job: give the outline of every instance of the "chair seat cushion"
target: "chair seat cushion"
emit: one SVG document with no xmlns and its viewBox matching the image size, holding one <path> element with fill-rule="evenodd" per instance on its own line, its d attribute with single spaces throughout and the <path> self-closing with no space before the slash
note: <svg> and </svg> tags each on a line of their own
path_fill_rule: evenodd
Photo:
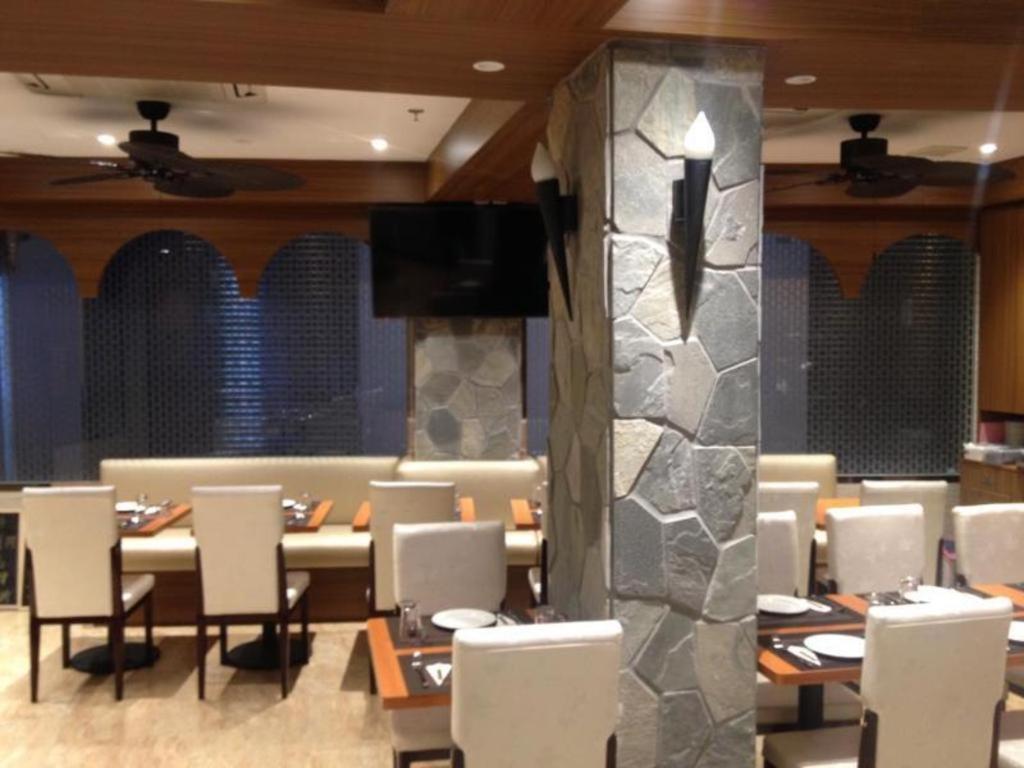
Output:
<svg viewBox="0 0 1024 768">
<path fill-rule="evenodd" d="M 289 567 L 298 568 L 349 568 L 368 567 L 369 563 L 370 534 L 366 532 L 355 532 L 349 524 L 331 524 L 322 526 L 317 533 L 285 533 L 283 540 L 286 561 Z"/>
<path fill-rule="evenodd" d="M 122 599 L 125 612 L 130 610 L 153 589 L 155 582 L 155 578 L 152 574 L 144 573 L 142 574 L 124 574 L 122 577 Z"/>
<path fill-rule="evenodd" d="M 443 749 L 449 749 L 452 745 L 450 719 L 451 721 L 451 707 L 430 707 L 416 709 L 394 710 L 388 712 L 389 735 L 392 749 L 398 752 Z"/>
<path fill-rule="evenodd" d="M 534 601 L 539 604 L 541 601 L 542 588 L 541 567 L 532 567 L 527 571 L 527 576 L 529 587 L 533 596 Z"/>
<path fill-rule="evenodd" d="M 1005 713 L 1002 719 L 1000 729 L 999 759 L 998 764 L 1000 768 L 1024 768 L 1024 711 L 1019 710 Z"/>
<path fill-rule="evenodd" d="M 777 768 L 857 768 L 861 730 L 859 726 L 835 728 L 825 728 L 809 731 L 796 731 L 769 735 L 765 737 L 763 751 L 764 760 Z"/>
<path fill-rule="evenodd" d="M 125 537 L 121 539 L 122 551 L 122 567 L 125 572 L 148 572 L 195 571 L 195 541 L 189 528 L 168 528 L 155 536 L 145 537 Z"/>
<path fill-rule="evenodd" d="M 769 679 L 759 673 L 757 677 L 756 697 L 757 709 L 757 724 L 762 725 L 776 725 L 796 723 L 798 716 L 798 687 L 773 684 Z M 855 721 L 860 719 L 862 712 L 862 702 L 857 694 L 842 684 L 825 684 L 825 719 L 830 722 Z"/>
<path fill-rule="evenodd" d="M 286 574 L 286 594 L 289 608 L 293 607 L 301 596 L 308 588 L 310 581 L 310 576 L 308 572 L 304 571 L 288 571 Z"/>
<path fill-rule="evenodd" d="M 528 530 L 507 530 L 505 534 L 507 564 L 511 566 L 534 566 L 539 564 L 541 548 L 540 532 Z"/>
</svg>

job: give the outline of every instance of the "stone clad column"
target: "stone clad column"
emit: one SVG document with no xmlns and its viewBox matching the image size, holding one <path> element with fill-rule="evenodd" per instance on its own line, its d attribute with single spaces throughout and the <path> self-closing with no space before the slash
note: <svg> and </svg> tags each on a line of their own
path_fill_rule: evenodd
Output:
<svg viewBox="0 0 1024 768">
<path fill-rule="evenodd" d="M 550 450 L 552 473 L 550 533 L 552 600 L 576 618 L 616 617 L 623 623 L 626 636 L 621 683 L 620 766 L 744 766 L 754 762 L 755 610 L 755 471 L 758 419 L 761 56 L 749 48 L 629 42 L 614 44 L 599 51 L 557 89 L 548 131 L 550 149 L 581 199 L 581 227 L 570 247 L 575 321 L 569 320 L 557 290 L 552 290 L 553 375 Z M 680 315 L 681 269 L 666 247 L 672 180 L 683 177 L 683 136 L 700 109 L 706 112 L 717 140 L 707 211 L 700 292 L 691 328 Z"/>
</svg>

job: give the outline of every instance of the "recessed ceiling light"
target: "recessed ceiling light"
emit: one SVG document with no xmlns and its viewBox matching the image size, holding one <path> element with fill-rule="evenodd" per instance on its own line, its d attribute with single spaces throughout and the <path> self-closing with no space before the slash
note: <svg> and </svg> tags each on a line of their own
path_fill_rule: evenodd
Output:
<svg viewBox="0 0 1024 768">
<path fill-rule="evenodd" d="M 491 60 L 481 60 L 473 63 L 473 69 L 479 72 L 488 73 L 494 73 L 502 71 L 506 68 L 503 62 Z"/>
<path fill-rule="evenodd" d="M 799 86 L 808 85 L 815 83 L 817 79 L 816 76 L 808 74 L 802 74 L 800 75 L 794 75 L 786 78 L 785 83 L 789 85 Z"/>
<path fill-rule="evenodd" d="M 998 146 L 994 143 L 989 142 L 983 144 L 979 146 L 979 152 L 983 155 L 988 156 L 994 154 L 998 150 Z"/>
<path fill-rule="evenodd" d="M 383 152 L 387 150 L 389 146 L 389 142 L 385 138 L 381 137 L 377 137 L 370 140 L 371 148 L 378 152 Z"/>
<path fill-rule="evenodd" d="M 96 136 L 97 141 L 101 144 L 105 146 L 111 146 L 116 145 L 117 141 L 116 137 L 111 134 L 104 133 Z"/>
</svg>

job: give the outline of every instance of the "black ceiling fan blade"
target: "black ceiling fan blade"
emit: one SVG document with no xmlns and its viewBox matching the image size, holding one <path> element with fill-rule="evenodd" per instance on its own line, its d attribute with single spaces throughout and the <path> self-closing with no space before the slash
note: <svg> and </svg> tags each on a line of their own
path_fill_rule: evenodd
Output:
<svg viewBox="0 0 1024 768">
<path fill-rule="evenodd" d="M 305 184 L 305 180 L 300 176 L 266 166 L 231 163 L 212 162 L 206 166 L 207 172 L 222 179 L 232 186 L 236 191 L 284 191 L 300 188 Z"/>
<path fill-rule="evenodd" d="M 775 193 L 808 186 L 824 186 L 842 183 L 850 181 L 850 177 L 845 174 L 835 173 L 824 177 L 766 189 L 766 193 Z"/>
<path fill-rule="evenodd" d="M 910 179 L 919 177 L 936 163 L 926 158 L 920 157 L 892 155 L 879 155 L 859 157 L 850 164 L 854 170 L 900 177 Z"/>
<path fill-rule="evenodd" d="M 894 177 L 884 177 L 875 179 L 862 179 L 854 180 L 846 190 L 846 194 L 852 197 L 866 199 L 899 197 L 918 186 L 917 180 Z"/>
<path fill-rule="evenodd" d="M 67 186 L 114 180 L 127 179 L 136 177 L 138 174 L 132 171 L 125 169 L 119 170 L 73 177 L 69 177 L 52 180 L 48 183 L 52 186 Z"/>
<path fill-rule="evenodd" d="M 194 173 L 203 173 L 207 172 L 207 167 L 188 155 L 170 146 L 133 141 L 119 143 L 119 148 L 127 154 L 135 161 L 147 166 L 168 170 L 181 174 Z"/>
<path fill-rule="evenodd" d="M 1014 173 L 1001 166 L 963 162 L 944 161 L 935 163 L 925 172 L 921 176 L 920 181 L 922 185 L 943 187 L 964 186 L 970 186 L 980 183 L 1006 181 L 1015 177 Z"/>
<path fill-rule="evenodd" d="M 229 196 L 233 194 L 234 188 L 228 185 L 222 180 L 208 176 L 183 176 L 170 178 L 162 178 L 154 180 L 154 189 L 165 194 L 181 197 L 200 198 L 220 198 Z"/>
</svg>

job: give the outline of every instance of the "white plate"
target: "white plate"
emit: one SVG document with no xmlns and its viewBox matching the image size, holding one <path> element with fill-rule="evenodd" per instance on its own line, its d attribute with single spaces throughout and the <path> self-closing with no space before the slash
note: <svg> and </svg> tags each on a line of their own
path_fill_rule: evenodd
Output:
<svg viewBox="0 0 1024 768">
<path fill-rule="evenodd" d="M 124 502 L 117 502 L 115 505 L 115 510 L 120 513 L 134 513 L 139 511 L 139 505 L 134 501 L 126 501 Z"/>
<path fill-rule="evenodd" d="M 757 595 L 757 610 L 763 613 L 779 615 L 799 615 L 810 611 L 810 606 L 805 599 L 787 595 L 777 594 Z"/>
<path fill-rule="evenodd" d="M 283 509 L 289 509 L 293 507 L 297 504 L 296 500 L 289 498 L 284 498 L 281 502 Z"/>
<path fill-rule="evenodd" d="M 1024 643 L 1024 621 L 1012 621 L 1010 625 L 1009 634 L 1009 640 L 1019 643 Z"/>
<path fill-rule="evenodd" d="M 804 640 L 803 645 L 816 653 L 833 658 L 857 660 L 864 657 L 865 640 L 858 636 L 824 633 L 809 636 Z"/>
<path fill-rule="evenodd" d="M 975 602 L 981 600 L 979 596 L 951 589 L 930 585 L 920 585 L 917 590 L 906 593 L 905 598 L 908 602 L 923 604 L 961 604 L 969 602 Z"/>
<path fill-rule="evenodd" d="M 450 609 L 435 614 L 431 620 L 434 625 L 443 629 L 454 630 L 469 628 L 487 627 L 495 624 L 497 618 L 494 613 L 475 609 Z"/>
</svg>

